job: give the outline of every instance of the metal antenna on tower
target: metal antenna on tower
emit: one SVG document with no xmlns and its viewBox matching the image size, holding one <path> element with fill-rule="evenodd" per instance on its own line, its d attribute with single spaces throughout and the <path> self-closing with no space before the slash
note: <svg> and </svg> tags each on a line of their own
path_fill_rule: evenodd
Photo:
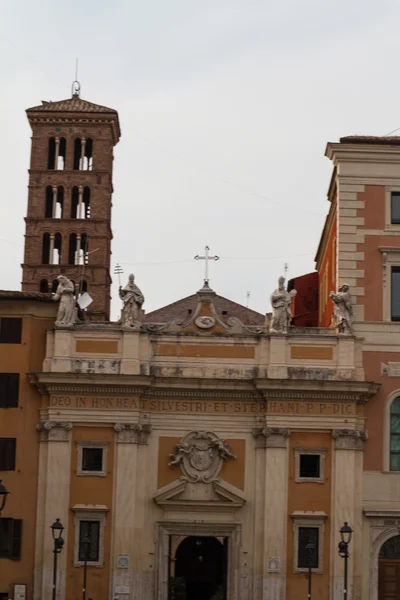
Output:
<svg viewBox="0 0 400 600">
<path fill-rule="evenodd" d="M 76 98 L 80 96 L 81 86 L 79 81 L 78 80 L 78 58 L 76 58 L 75 78 L 75 79 L 72 84 L 72 98 Z"/>
<path fill-rule="evenodd" d="M 246 305 L 247 309 L 249 307 L 250 295 L 251 295 L 249 290 L 248 292 L 247 290 L 246 295 Z"/>
<path fill-rule="evenodd" d="M 288 267 L 288 263 L 284 263 L 284 267 L 285 279 L 287 279 Z"/>
<path fill-rule="evenodd" d="M 114 274 L 118 274 L 119 281 L 119 285 L 121 288 L 121 275 L 123 272 L 123 268 L 117 263 L 115 266 L 114 270 Z"/>
</svg>

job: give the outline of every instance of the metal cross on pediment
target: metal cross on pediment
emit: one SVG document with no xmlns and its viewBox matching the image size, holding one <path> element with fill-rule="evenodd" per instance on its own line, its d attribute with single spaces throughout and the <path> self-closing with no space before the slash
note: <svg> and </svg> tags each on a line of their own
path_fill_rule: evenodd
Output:
<svg viewBox="0 0 400 600">
<path fill-rule="evenodd" d="M 193 258 L 196 260 L 204 260 L 205 262 L 205 272 L 204 283 L 207 284 L 209 283 L 208 266 L 208 264 L 210 260 L 217 261 L 219 260 L 219 256 L 215 255 L 216 256 L 210 256 L 209 253 L 210 250 L 209 246 L 205 246 L 205 256 L 197 255 Z"/>
</svg>

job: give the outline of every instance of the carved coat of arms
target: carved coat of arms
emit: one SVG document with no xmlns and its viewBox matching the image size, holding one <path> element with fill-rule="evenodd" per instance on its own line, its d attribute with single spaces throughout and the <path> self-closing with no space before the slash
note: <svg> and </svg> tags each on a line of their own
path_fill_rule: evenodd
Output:
<svg viewBox="0 0 400 600">
<path fill-rule="evenodd" d="M 169 455 L 170 459 L 169 466 L 172 467 L 176 465 L 180 466 L 185 479 L 191 482 L 204 482 L 208 483 L 214 480 L 218 474 L 222 466 L 224 460 L 237 457 L 232 453 L 230 445 L 215 434 L 211 432 L 199 431 L 194 431 L 186 435 L 176 447 L 176 453 Z"/>
</svg>

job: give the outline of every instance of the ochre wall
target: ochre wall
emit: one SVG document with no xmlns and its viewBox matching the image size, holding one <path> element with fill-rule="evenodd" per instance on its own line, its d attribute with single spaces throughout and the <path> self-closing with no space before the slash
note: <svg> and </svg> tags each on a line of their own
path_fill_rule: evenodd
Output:
<svg viewBox="0 0 400 600">
<path fill-rule="evenodd" d="M 312 596 L 314 600 L 329 600 L 330 545 L 331 489 L 331 454 L 332 448 L 330 433 L 292 433 L 289 439 L 289 471 L 288 494 L 288 516 L 287 529 L 288 533 L 287 546 L 287 600 L 298 600 L 302 598 L 307 598 L 307 580 L 304 573 L 293 573 L 293 554 L 294 542 L 293 521 L 290 515 L 295 511 L 324 511 L 328 516 L 324 523 L 323 574 L 313 574 L 312 584 L 313 590 Z M 326 448 L 325 477 L 324 483 L 295 483 L 295 462 L 294 451 L 296 447 L 303 448 Z M 313 526 L 313 522 L 310 518 L 310 526 Z"/>
<path fill-rule="evenodd" d="M 39 420 L 39 411 L 42 399 L 36 388 L 29 383 L 27 373 L 31 371 L 40 371 L 45 353 L 45 330 L 53 325 L 54 320 L 44 317 L 25 316 L 23 319 L 21 344 L 0 344 L 0 372 L 20 373 L 19 404 L 17 408 L 0 409 L 0 437 L 13 437 L 17 438 L 16 449 L 16 471 L 2 471 L 1 477 L 10 494 L 1 516 L 5 518 L 22 519 L 22 537 L 21 560 L 0 559 L 0 592 L 8 592 L 11 598 L 13 592 L 12 583 L 27 584 L 27 600 L 32 599 L 34 560 L 39 443 L 36 425 Z M 0 307 L 0 316 L 18 317 L 19 303 L 3 303 Z"/>
<path fill-rule="evenodd" d="M 104 538 L 104 568 L 87 566 L 87 596 L 96 599 L 108 598 L 109 583 L 112 509 L 114 466 L 114 430 L 110 427 L 86 427 L 73 426 L 72 433 L 70 503 L 71 507 L 78 504 L 90 504 L 105 505 L 109 509 L 107 513 Z M 77 441 L 95 441 L 108 442 L 107 476 L 77 476 Z M 75 537 L 74 520 L 74 513 L 71 509 L 68 522 L 67 569 L 67 581 L 66 598 L 81 598 L 82 590 L 83 567 L 74 567 L 74 541 Z"/>
<path fill-rule="evenodd" d="M 328 239 L 319 271 L 319 327 L 329 327 L 333 313 L 333 304 L 329 299 L 329 291 L 336 291 L 337 284 L 336 281 L 337 268 L 335 246 L 337 243 L 337 219 L 335 215 L 330 231 L 327 233 Z M 327 278 L 326 301 L 323 303 L 323 293 L 322 288 L 324 284 L 324 277 L 326 273 Z"/>
</svg>

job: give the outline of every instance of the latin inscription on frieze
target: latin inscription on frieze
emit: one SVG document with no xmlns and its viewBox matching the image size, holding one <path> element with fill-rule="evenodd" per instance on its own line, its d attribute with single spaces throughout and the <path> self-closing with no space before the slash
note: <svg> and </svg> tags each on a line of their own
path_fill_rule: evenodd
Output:
<svg viewBox="0 0 400 600">
<path fill-rule="evenodd" d="M 59 395 L 50 397 L 49 407 L 69 409 L 90 409 L 143 410 L 153 412 L 176 413 L 198 413 L 254 415 L 261 414 L 316 415 L 324 415 L 349 416 L 355 414 L 355 405 L 351 403 L 319 402 L 279 401 L 270 400 L 266 402 L 243 402 L 219 400 L 181 400 L 167 399 L 163 400 L 143 399 L 132 397 L 80 396 Z"/>
</svg>

